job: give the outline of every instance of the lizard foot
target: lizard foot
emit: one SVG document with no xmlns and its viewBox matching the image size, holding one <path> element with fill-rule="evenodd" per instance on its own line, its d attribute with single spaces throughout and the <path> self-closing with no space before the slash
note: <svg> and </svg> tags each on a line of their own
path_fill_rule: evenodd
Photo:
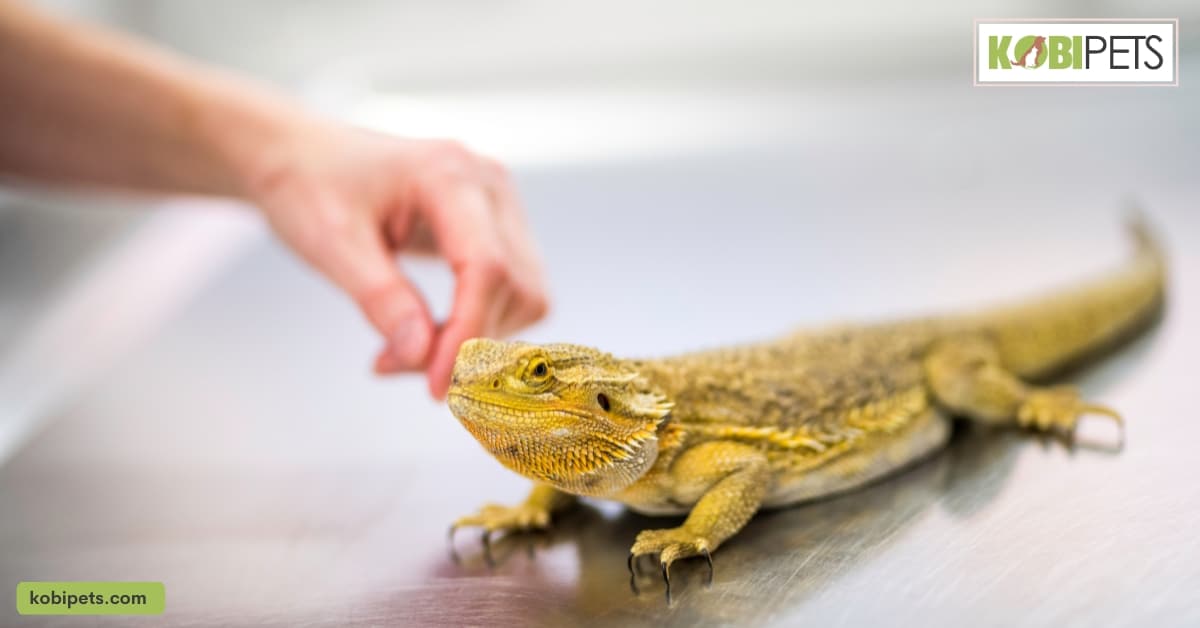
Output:
<svg viewBox="0 0 1200 628">
<path fill-rule="evenodd" d="M 666 595 L 669 603 L 671 598 L 670 565 L 677 559 L 702 556 L 707 560 L 709 571 L 708 583 L 711 584 L 713 576 L 713 564 L 711 556 L 711 543 L 705 538 L 692 532 L 682 526 L 668 529 L 646 530 L 639 533 L 631 550 L 628 564 L 631 574 L 631 586 L 637 593 L 635 564 L 638 558 L 647 555 L 657 555 L 666 587 Z"/>
<path fill-rule="evenodd" d="M 1058 387 L 1033 391 L 1018 409 L 1017 419 L 1020 426 L 1046 432 L 1055 432 L 1072 443 L 1079 420 L 1089 414 L 1107 417 L 1113 420 L 1120 431 L 1118 448 L 1124 444 L 1124 424 L 1119 414 L 1106 406 L 1088 403 L 1082 400 L 1075 389 L 1068 387 Z"/>
<path fill-rule="evenodd" d="M 491 553 L 491 537 L 493 533 L 508 533 L 548 529 L 552 513 L 547 508 L 528 504 L 513 506 L 507 506 L 496 504 L 486 504 L 477 513 L 459 518 L 451 526 L 448 533 L 451 555 L 458 561 L 453 542 L 456 531 L 462 527 L 483 527 L 482 542 L 486 562 L 490 565 L 494 564 Z"/>
</svg>

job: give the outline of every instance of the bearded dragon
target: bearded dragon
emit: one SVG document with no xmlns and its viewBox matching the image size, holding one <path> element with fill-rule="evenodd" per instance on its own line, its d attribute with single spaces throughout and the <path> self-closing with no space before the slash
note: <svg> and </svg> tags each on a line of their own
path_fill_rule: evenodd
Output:
<svg viewBox="0 0 1200 628">
<path fill-rule="evenodd" d="M 462 345 L 454 365 L 447 405 L 460 422 L 502 465 L 536 482 L 527 500 L 518 506 L 488 505 L 451 527 L 480 526 L 487 534 L 543 528 L 578 496 L 615 500 L 647 515 L 688 515 L 682 525 L 638 533 L 628 558 L 632 584 L 636 558 L 656 555 L 670 596 L 670 564 L 682 558 L 704 556 L 712 578 L 712 552 L 739 531 L 760 508 L 781 507 L 853 489 L 926 457 L 947 443 L 953 417 L 994 425 L 1054 433 L 1071 442 L 1078 421 L 1088 413 L 1113 419 L 1124 434 L 1120 414 L 1105 406 L 1087 402 L 1071 387 L 1038 385 L 1141 331 L 1157 318 L 1165 298 L 1164 255 L 1140 222 L 1132 227 L 1138 249 L 1132 259 L 1103 277 L 1040 299 L 972 314 L 797 332 L 774 341 L 658 359 L 621 359 L 588 346 L 471 340 Z"/>
</svg>

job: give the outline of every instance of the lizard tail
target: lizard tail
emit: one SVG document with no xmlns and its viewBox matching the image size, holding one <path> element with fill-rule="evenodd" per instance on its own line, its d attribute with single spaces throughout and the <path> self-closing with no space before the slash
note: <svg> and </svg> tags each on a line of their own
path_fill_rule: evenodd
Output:
<svg viewBox="0 0 1200 628">
<path fill-rule="evenodd" d="M 1139 333 L 1158 319 L 1165 301 L 1166 265 L 1164 251 L 1139 212 L 1128 223 L 1135 246 L 1134 256 L 1118 269 L 1090 282 L 1046 298 L 1002 310 L 986 317 L 985 326 L 995 339 L 1003 362 L 1010 371 L 1029 379 L 1045 378 L 1078 365 Z"/>
</svg>

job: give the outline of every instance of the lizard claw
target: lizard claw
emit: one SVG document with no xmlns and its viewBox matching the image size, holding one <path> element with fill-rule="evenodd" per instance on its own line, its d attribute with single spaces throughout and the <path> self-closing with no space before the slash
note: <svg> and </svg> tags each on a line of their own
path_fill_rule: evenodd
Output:
<svg viewBox="0 0 1200 628">
<path fill-rule="evenodd" d="M 1123 448 L 1125 440 L 1124 424 L 1120 415 L 1114 410 L 1102 405 L 1084 402 L 1075 389 L 1068 387 L 1058 387 L 1033 391 L 1018 409 L 1017 420 L 1019 425 L 1044 432 L 1055 432 L 1071 445 L 1075 444 L 1075 432 L 1080 420 L 1085 416 L 1092 415 L 1106 417 L 1114 421 L 1119 431 L 1116 450 Z"/>
<path fill-rule="evenodd" d="M 448 546 L 450 555 L 452 560 L 455 564 L 459 564 L 461 561 L 460 557 L 455 548 L 454 539 L 456 532 L 458 528 L 457 524 L 452 524 L 448 530 Z"/>
<path fill-rule="evenodd" d="M 665 592 L 667 603 L 671 604 L 671 586 L 669 572 L 669 567 L 670 563 L 662 560 L 661 565 L 662 574 L 665 584 Z"/>
<path fill-rule="evenodd" d="M 670 565 L 678 559 L 701 556 L 705 557 L 709 567 L 708 585 L 712 583 L 713 567 L 709 540 L 681 527 L 668 529 L 654 530 L 645 530 L 639 534 L 631 550 L 628 565 L 631 575 L 631 587 L 637 594 L 636 579 L 636 559 L 643 555 L 658 555 L 660 567 L 666 590 L 667 602 L 671 601 Z"/>
<path fill-rule="evenodd" d="M 634 595 L 639 595 L 640 591 L 637 586 L 636 581 L 637 575 L 635 563 L 636 555 L 631 552 L 628 557 L 627 566 L 630 573 L 630 587 Z"/>
<path fill-rule="evenodd" d="M 714 576 L 714 566 L 710 551 L 709 552 L 708 547 L 702 548 L 702 553 L 707 562 L 709 570 L 708 578 L 706 582 L 706 587 L 711 587 Z"/>
<path fill-rule="evenodd" d="M 481 538 L 481 542 L 483 550 L 483 555 L 485 562 L 489 568 L 495 568 L 495 562 L 492 554 L 491 541 L 491 535 L 492 531 L 489 529 L 485 529 L 482 533 Z"/>
</svg>

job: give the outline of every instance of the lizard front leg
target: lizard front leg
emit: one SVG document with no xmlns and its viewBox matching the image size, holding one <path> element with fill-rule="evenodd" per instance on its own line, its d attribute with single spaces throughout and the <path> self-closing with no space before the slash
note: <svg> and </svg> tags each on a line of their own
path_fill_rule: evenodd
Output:
<svg viewBox="0 0 1200 628">
<path fill-rule="evenodd" d="M 635 561 L 642 555 L 658 555 L 669 598 L 670 590 L 669 567 L 674 561 L 683 558 L 702 556 L 708 559 L 711 579 L 711 552 L 742 528 L 759 508 L 768 488 L 768 470 L 766 457 L 760 450 L 740 443 L 715 441 L 701 444 L 681 454 L 671 467 L 668 475 L 669 491 L 674 499 L 685 503 L 695 501 L 695 505 L 684 523 L 680 527 L 641 531 L 631 549 L 629 564 L 632 573 Z"/>
<path fill-rule="evenodd" d="M 487 558 L 490 563 L 490 535 L 496 532 L 513 532 L 547 528 L 554 514 L 562 511 L 575 502 L 575 496 L 558 490 L 546 484 L 536 484 L 524 502 L 515 506 L 508 506 L 497 504 L 486 504 L 477 513 L 459 518 L 450 526 L 449 539 L 453 551 L 453 538 L 456 530 L 461 527 L 480 527 L 484 528 L 483 542 Z"/>
<path fill-rule="evenodd" d="M 981 336 L 944 341 L 929 354 L 924 363 L 928 385 L 939 403 L 954 413 L 970 419 L 993 424 L 1011 424 L 1046 432 L 1055 432 L 1068 440 L 1072 439 L 1079 419 L 1089 413 L 1111 418 L 1123 429 L 1123 423 L 1119 414 L 1107 407 L 1083 401 L 1075 389 L 1064 386 L 1041 388 L 1028 385 L 1004 368 L 995 345 Z"/>
</svg>

